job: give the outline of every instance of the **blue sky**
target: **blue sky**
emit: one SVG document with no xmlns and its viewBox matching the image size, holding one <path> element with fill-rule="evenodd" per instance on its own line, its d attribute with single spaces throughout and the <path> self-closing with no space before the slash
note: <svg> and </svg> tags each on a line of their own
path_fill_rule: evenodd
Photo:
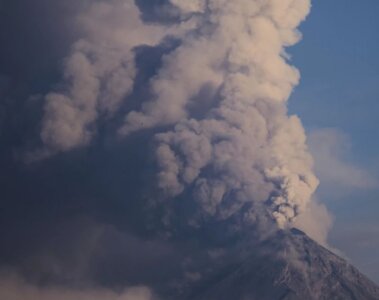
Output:
<svg viewBox="0 0 379 300">
<path fill-rule="evenodd" d="M 321 183 L 317 197 L 327 205 L 334 216 L 334 226 L 330 235 L 330 243 L 341 250 L 363 271 L 379 283 L 379 217 L 379 203 L 377 179 L 379 175 L 379 131 L 378 127 L 379 105 L 379 17 L 379 1 L 373 0 L 356 1 L 352 0 L 313 1 L 313 8 L 310 16 L 302 26 L 303 40 L 289 51 L 292 56 L 292 62 L 300 69 L 302 76 L 301 82 L 290 99 L 290 112 L 300 115 L 311 139 L 315 134 L 322 132 L 331 138 L 318 140 L 314 143 L 328 140 L 326 147 L 330 150 L 341 169 L 338 176 L 344 178 L 334 178 L 333 183 L 329 175 L 337 171 L 329 163 L 316 161 L 319 165 L 319 175 Z M 320 154 L 320 145 L 317 145 L 315 156 L 323 156 L 318 160 L 322 160 L 326 157 Z M 356 184 L 360 179 L 371 182 L 366 184 Z"/>
</svg>

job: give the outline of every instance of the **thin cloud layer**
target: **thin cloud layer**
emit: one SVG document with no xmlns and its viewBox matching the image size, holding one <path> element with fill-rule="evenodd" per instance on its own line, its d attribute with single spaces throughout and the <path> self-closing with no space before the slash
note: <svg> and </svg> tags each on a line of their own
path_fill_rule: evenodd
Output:
<svg viewBox="0 0 379 300">
<path fill-rule="evenodd" d="M 58 288 L 47 288 L 39 287 L 25 283 L 20 280 L 2 279 L 4 280 L 0 280 L 0 298 L 10 300 L 156 300 L 149 289 L 145 287 L 135 287 L 127 289 L 119 293 L 109 290 L 100 289 L 78 290 L 77 291 L 68 289 Z"/>
<path fill-rule="evenodd" d="M 310 149 L 316 161 L 315 169 L 318 176 L 321 178 L 323 185 L 333 187 L 337 187 L 357 189 L 379 188 L 379 180 L 362 167 L 353 163 L 351 160 L 351 149 L 352 145 L 348 136 L 341 131 L 331 128 L 326 129 L 320 129 L 312 131 L 309 136 L 309 141 Z"/>
</svg>

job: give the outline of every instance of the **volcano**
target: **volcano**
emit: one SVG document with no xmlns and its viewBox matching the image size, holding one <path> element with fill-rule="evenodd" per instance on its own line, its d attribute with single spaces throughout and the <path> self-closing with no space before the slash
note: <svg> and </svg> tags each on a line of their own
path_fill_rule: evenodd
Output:
<svg viewBox="0 0 379 300">
<path fill-rule="evenodd" d="M 229 300 L 233 299 L 244 300 L 327 300 L 379 300 L 379 288 L 371 281 L 348 262 L 317 243 L 300 230 L 292 229 L 287 231 L 281 231 L 274 236 L 261 243 L 256 251 L 241 262 L 230 267 L 225 271 L 211 277 L 199 284 L 196 290 L 187 298 L 193 300 Z"/>
</svg>

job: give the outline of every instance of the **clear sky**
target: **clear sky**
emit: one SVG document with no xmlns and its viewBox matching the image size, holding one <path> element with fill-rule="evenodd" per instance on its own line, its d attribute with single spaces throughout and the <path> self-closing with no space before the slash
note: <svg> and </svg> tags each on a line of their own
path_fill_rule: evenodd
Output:
<svg viewBox="0 0 379 300">
<path fill-rule="evenodd" d="M 379 175 L 379 131 L 378 127 L 379 107 L 379 17 L 379 1 L 373 0 L 357 1 L 353 0 L 313 1 L 313 8 L 311 14 L 301 29 L 304 36 L 302 42 L 290 50 L 293 62 L 302 72 L 301 82 L 290 100 L 290 111 L 299 115 L 310 134 L 310 142 L 313 148 L 321 184 L 318 194 L 319 199 L 326 204 L 334 216 L 334 225 L 330 237 L 330 243 L 340 249 L 373 279 L 379 282 L 379 203 L 377 179 Z M 323 147 L 319 142 L 326 142 Z"/>
</svg>

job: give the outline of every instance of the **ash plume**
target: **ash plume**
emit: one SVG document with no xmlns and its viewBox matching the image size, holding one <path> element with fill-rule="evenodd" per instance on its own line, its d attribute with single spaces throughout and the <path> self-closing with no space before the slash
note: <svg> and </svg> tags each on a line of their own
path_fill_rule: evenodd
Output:
<svg viewBox="0 0 379 300">
<path fill-rule="evenodd" d="M 186 193 L 197 208 L 196 212 L 187 218 L 190 225 L 199 226 L 202 222 L 235 220 L 240 228 L 248 226 L 268 227 L 272 220 L 280 228 L 290 227 L 297 217 L 308 209 L 319 182 L 313 172 L 313 160 L 307 149 L 305 133 L 299 118 L 288 114 L 286 103 L 293 89 L 299 83 L 299 72 L 290 63 L 285 48 L 298 42 L 301 36 L 297 28 L 310 11 L 310 0 L 260 1 L 240 0 L 231 2 L 223 0 L 207 0 L 190 1 L 172 0 L 157 7 L 158 21 L 145 21 L 138 6 L 131 0 L 114 0 L 109 2 L 95 1 L 78 18 L 84 37 L 73 45 L 71 53 L 65 62 L 64 81 L 59 89 L 46 95 L 41 137 L 44 144 L 44 156 L 88 145 L 96 138 L 98 127 L 105 122 L 119 122 L 118 135 L 127 140 L 138 132 L 152 132 L 153 150 L 157 167 L 155 184 L 165 198 L 174 199 Z M 136 79 L 139 71 L 136 61 L 136 48 L 141 47 L 160 48 L 168 40 L 175 40 L 176 46 L 166 50 L 154 75 L 142 84 L 149 92 L 139 99 L 136 107 L 125 110 L 136 89 Z M 126 113 L 123 121 L 116 120 Z"/>
<path fill-rule="evenodd" d="M 0 96 L 7 101 L 0 104 L 1 142 L 7 146 L 0 149 L 2 166 L 0 177 L 4 207 L 0 212 L 0 299 L 123 299 L 127 300 L 264 299 L 312 299 L 324 294 L 326 299 L 377 299 L 377 288 L 355 269 L 325 248 L 332 220 L 327 210 L 313 195 L 318 185 L 305 131 L 299 118 L 288 111 L 286 102 L 301 78 L 286 50 L 302 38 L 298 28 L 310 11 L 310 0 L 68 0 L 63 2 L 59 0 L 17 0 L 4 4 L 10 18 L 1 20 L 2 28 L 14 28 L 8 49 L 18 48 L 9 59 L 10 73 L 1 71 Z M 331 142 L 321 157 L 343 170 L 350 170 L 330 152 Z M 17 16 L 22 12 L 28 22 L 19 28 Z M 30 64 L 24 64 L 23 56 L 32 58 Z M 16 38 L 31 35 L 27 42 Z"/>
</svg>

